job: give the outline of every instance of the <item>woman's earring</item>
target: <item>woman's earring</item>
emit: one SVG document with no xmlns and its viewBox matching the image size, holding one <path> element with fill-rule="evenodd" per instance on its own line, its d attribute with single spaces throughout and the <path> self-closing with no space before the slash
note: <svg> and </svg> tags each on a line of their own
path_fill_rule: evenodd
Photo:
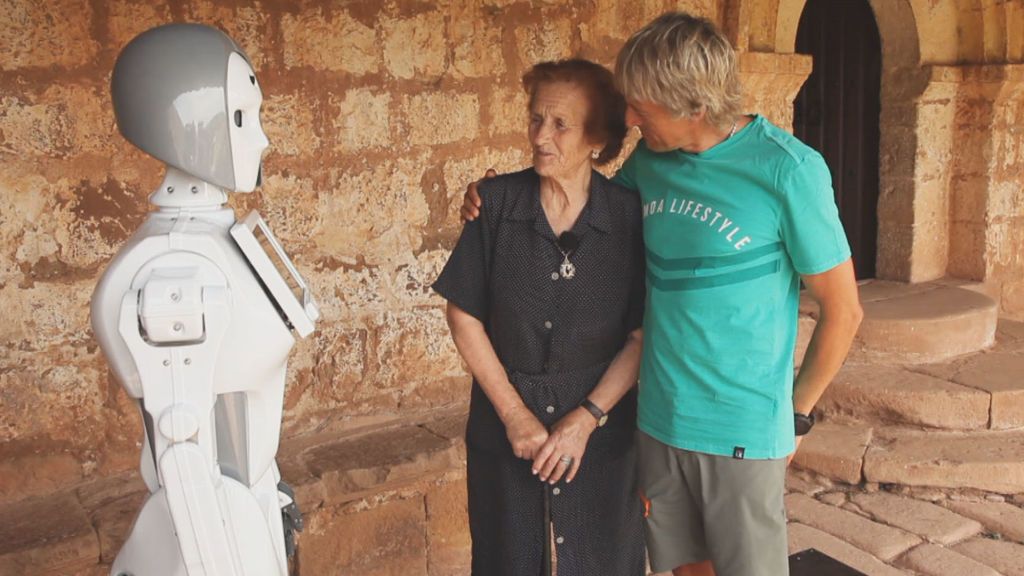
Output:
<svg viewBox="0 0 1024 576">
<path fill-rule="evenodd" d="M 595 160 L 599 158 L 600 155 L 600 151 L 596 150 L 593 150 L 591 154 L 591 158 Z"/>
</svg>

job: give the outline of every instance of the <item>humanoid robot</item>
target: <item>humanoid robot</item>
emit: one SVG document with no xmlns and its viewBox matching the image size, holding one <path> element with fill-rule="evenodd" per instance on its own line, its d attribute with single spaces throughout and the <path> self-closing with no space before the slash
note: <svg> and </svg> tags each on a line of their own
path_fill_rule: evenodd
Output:
<svg viewBox="0 0 1024 576">
<path fill-rule="evenodd" d="M 293 531 L 302 527 L 291 491 L 281 480 L 275 460 L 280 431 L 287 356 L 296 339 L 311 334 L 320 315 L 304 281 L 257 212 L 237 223 L 233 210 L 224 206 L 228 191 L 250 192 L 259 184 L 261 155 L 269 143 L 260 125 L 261 90 L 245 53 L 230 38 L 214 28 L 191 24 L 171 24 L 143 32 L 125 47 L 115 65 L 111 87 L 118 128 L 129 142 L 168 165 L 165 178 L 149 200 L 157 207 L 109 265 L 92 296 L 91 317 L 94 332 L 116 378 L 140 407 L 144 427 L 141 473 L 150 493 L 112 567 L 113 576 L 286 576 Z"/>
</svg>

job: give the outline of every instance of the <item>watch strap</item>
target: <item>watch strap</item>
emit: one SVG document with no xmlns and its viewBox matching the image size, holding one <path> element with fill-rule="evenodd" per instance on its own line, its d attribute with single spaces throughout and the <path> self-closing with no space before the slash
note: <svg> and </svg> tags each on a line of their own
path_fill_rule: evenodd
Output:
<svg viewBox="0 0 1024 576">
<path fill-rule="evenodd" d="M 580 405 L 583 408 L 589 412 L 597 421 L 599 426 L 603 426 L 607 420 L 607 414 L 599 407 L 587 398 L 584 398 Z"/>
<path fill-rule="evenodd" d="M 810 415 L 796 412 L 794 414 L 794 428 L 796 436 L 802 436 L 807 434 L 813 427 L 815 423 L 815 418 L 813 413 L 809 414 Z"/>
</svg>

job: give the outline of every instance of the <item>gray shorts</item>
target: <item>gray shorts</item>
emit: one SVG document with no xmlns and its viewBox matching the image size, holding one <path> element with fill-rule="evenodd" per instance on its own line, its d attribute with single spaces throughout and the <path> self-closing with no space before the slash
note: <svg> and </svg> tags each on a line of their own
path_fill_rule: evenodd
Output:
<svg viewBox="0 0 1024 576">
<path fill-rule="evenodd" d="M 681 565 L 712 560 L 717 576 L 789 576 L 786 523 L 783 497 L 786 468 L 786 459 L 749 460 L 698 453 L 669 446 L 642 432 L 637 432 L 639 482 L 645 507 L 647 548 L 651 567 L 656 572 L 670 571 Z"/>
</svg>

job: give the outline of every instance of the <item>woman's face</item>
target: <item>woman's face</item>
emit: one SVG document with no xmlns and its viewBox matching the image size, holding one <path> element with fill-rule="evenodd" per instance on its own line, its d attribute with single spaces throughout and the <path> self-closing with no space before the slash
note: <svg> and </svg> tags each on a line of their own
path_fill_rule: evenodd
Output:
<svg viewBox="0 0 1024 576">
<path fill-rule="evenodd" d="M 533 152 L 533 162 L 536 172 L 542 177 L 569 178 L 578 175 L 582 170 L 589 169 L 592 150 L 601 148 L 587 141 L 584 125 L 588 110 L 588 102 L 581 88 L 569 82 L 550 82 L 537 85 L 530 109 L 529 136 Z"/>
</svg>

